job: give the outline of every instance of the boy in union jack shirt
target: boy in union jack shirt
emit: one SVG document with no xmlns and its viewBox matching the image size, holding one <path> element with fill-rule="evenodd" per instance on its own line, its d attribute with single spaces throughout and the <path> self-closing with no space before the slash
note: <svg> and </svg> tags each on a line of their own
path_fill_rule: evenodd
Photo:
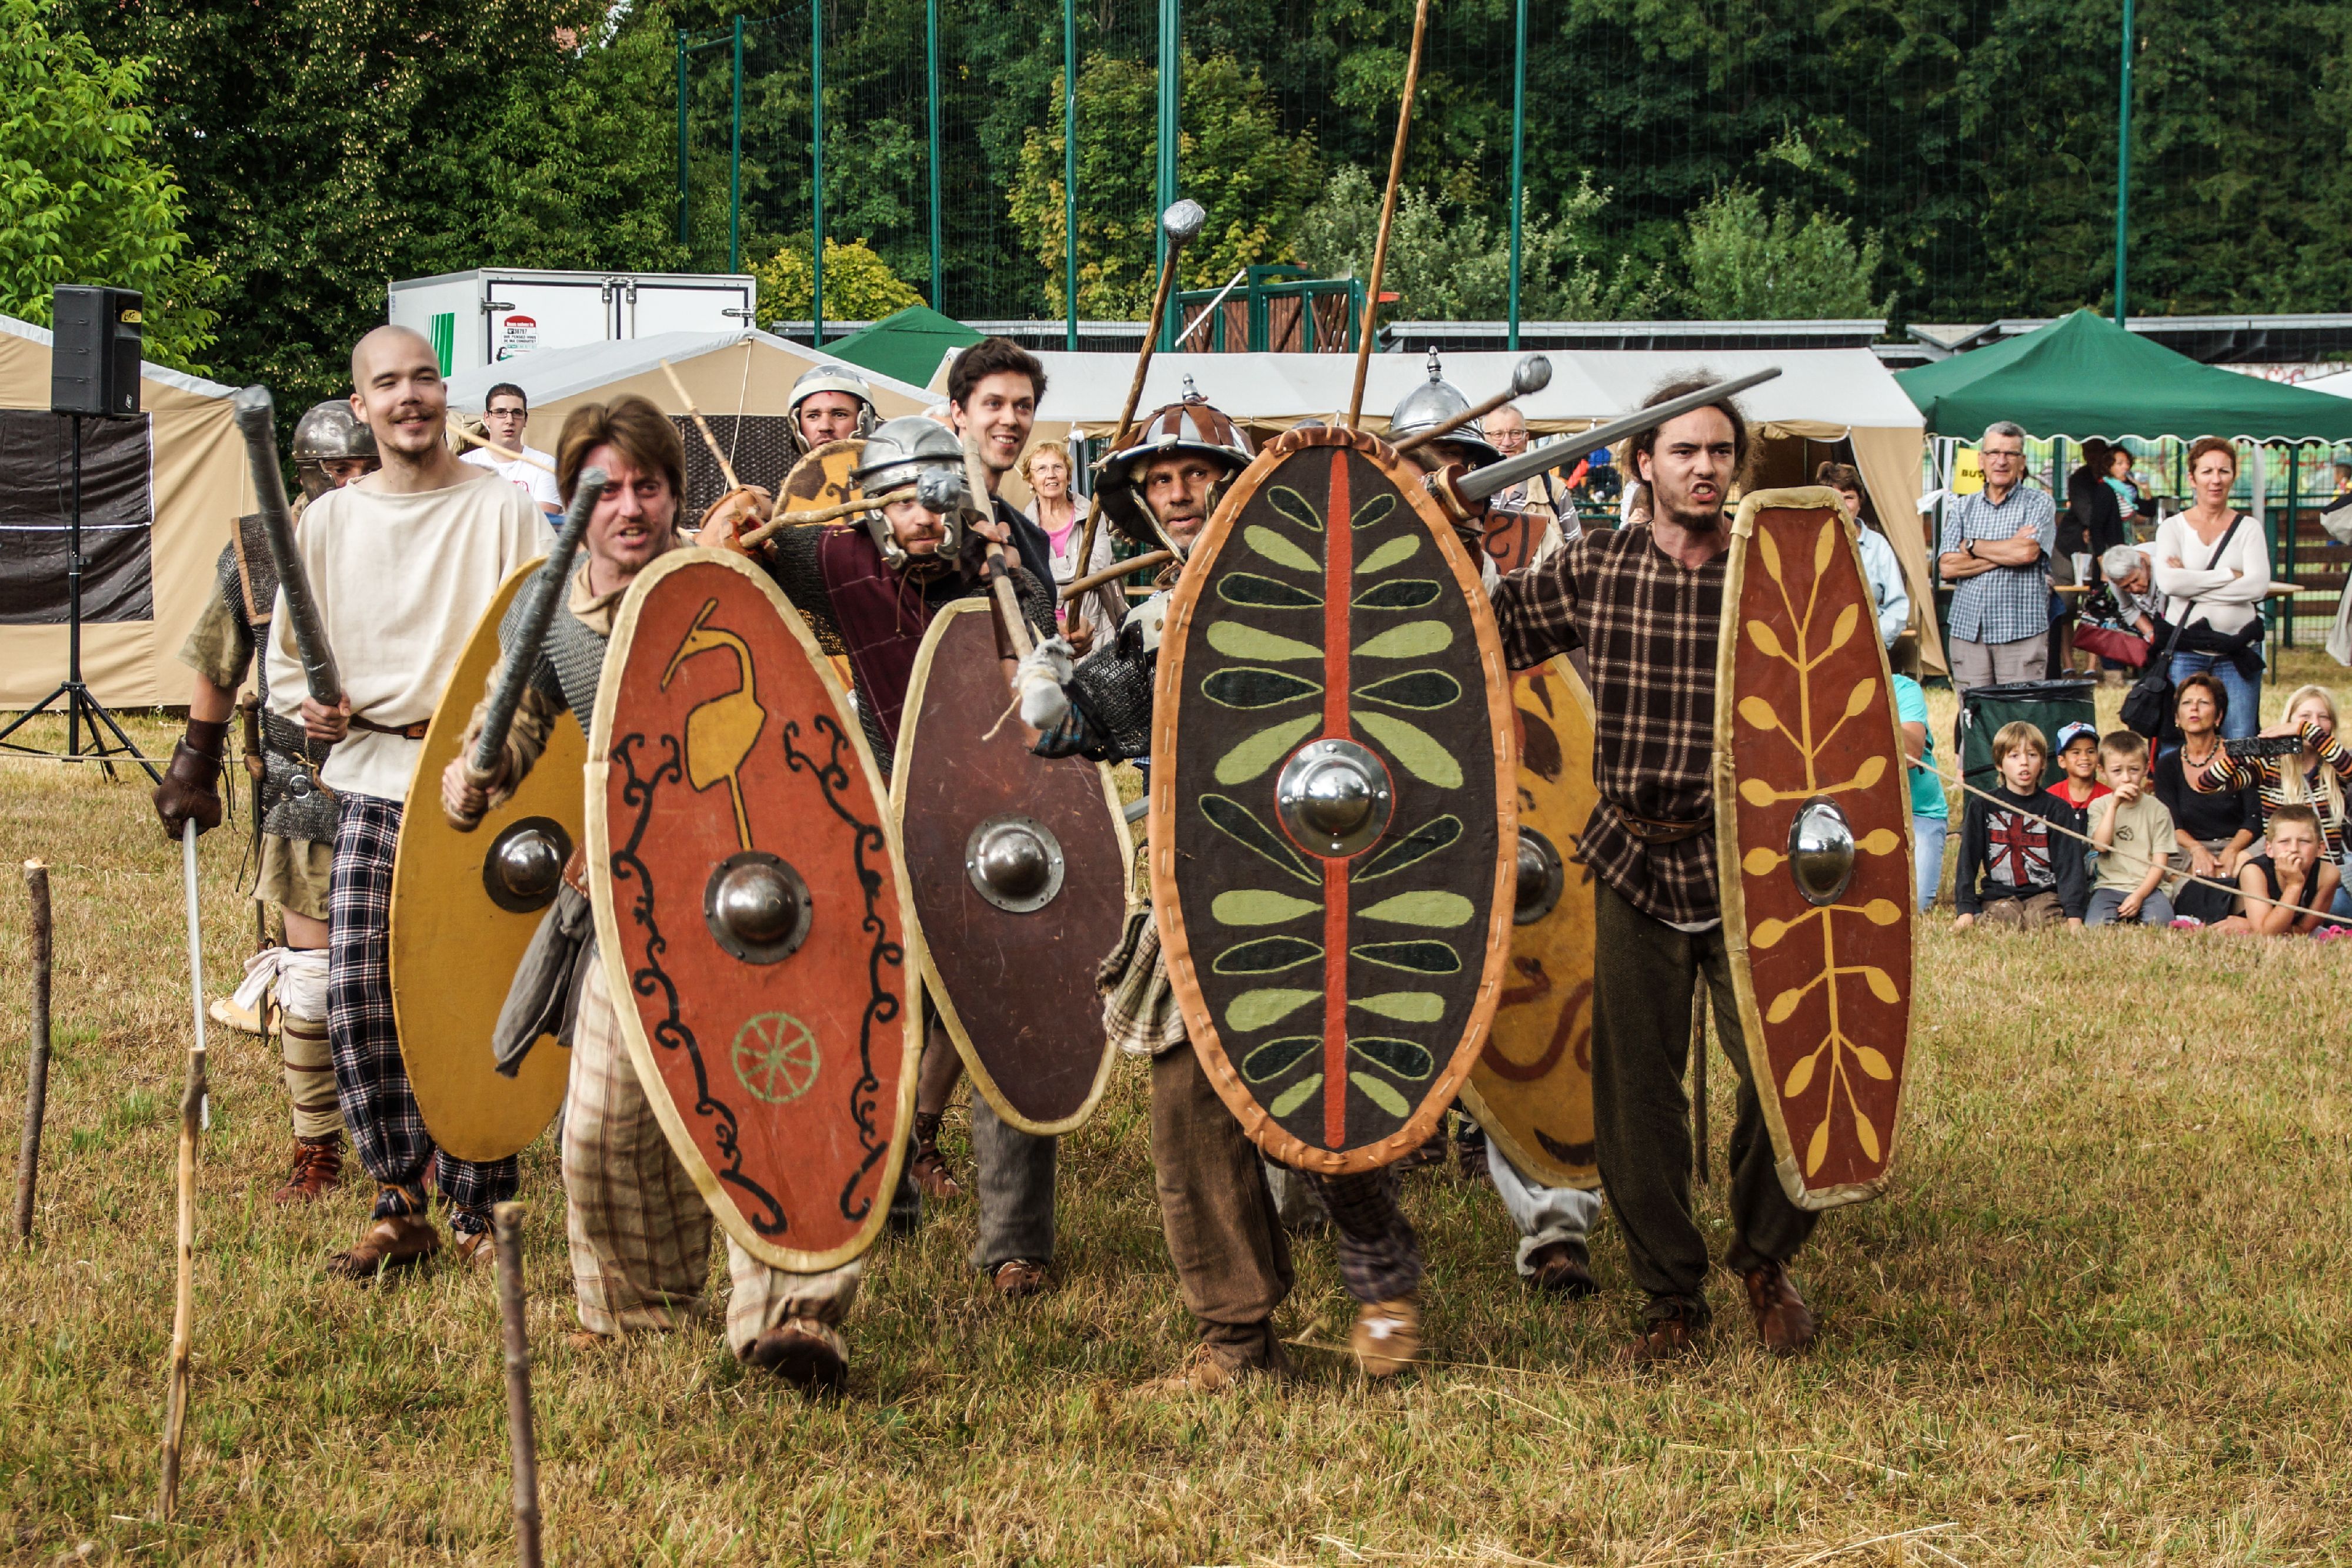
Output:
<svg viewBox="0 0 2352 1568">
<path fill-rule="evenodd" d="M 1971 795 L 1966 808 L 1955 887 L 1956 929 L 1967 930 L 1981 916 L 1988 922 L 2032 931 L 2063 921 L 2070 930 L 2082 927 L 2087 897 L 2082 842 L 2060 829 L 2080 830 L 2081 812 L 2041 784 L 2048 762 L 2047 742 L 2035 725 L 2019 721 L 2003 726 L 1991 746 L 2000 783 L 1990 795 Z"/>
</svg>

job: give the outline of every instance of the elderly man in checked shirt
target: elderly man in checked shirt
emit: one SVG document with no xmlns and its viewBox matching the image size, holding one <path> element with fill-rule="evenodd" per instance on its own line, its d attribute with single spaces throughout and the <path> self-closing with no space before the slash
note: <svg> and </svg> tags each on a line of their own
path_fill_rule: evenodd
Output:
<svg viewBox="0 0 2352 1568">
<path fill-rule="evenodd" d="M 1638 1363 L 1689 1354 L 1709 1316 L 1705 1289 L 1710 1257 L 1690 1203 L 1691 1143 L 1685 1079 L 1696 977 L 1704 973 L 1723 1047 L 1739 1076 L 1737 1119 L 1729 1151 L 1732 1234 L 1724 1263 L 1742 1278 L 1750 1311 L 1768 1352 L 1792 1355 L 1811 1342 L 1815 1325 L 1786 1268 L 1816 1221 L 1788 1198 L 1778 1175 L 1738 1019 L 1720 920 L 1711 784 L 1717 647 L 1730 540 L 1723 505 L 1748 450 L 1747 426 L 1728 401 L 1692 411 L 1633 441 L 1636 476 L 1653 488 L 1654 521 L 1580 535 L 1547 561 L 1503 577 L 1489 590 L 1506 654 L 1514 668 L 1528 668 L 1575 647 L 1585 649 L 1597 718 L 1594 771 L 1601 798 L 1581 840 L 1581 858 L 1595 872 L 1596 931 L 1591 1041 L 1597 1157 L 1604 1189 L 1625 1238 L 1632 1274 L 1649 1298 L 1642 1331 L 1626 1353 Z M 1652 405 L 1706 386 L 1702 376 L 1659 388 Z"/>
<path fill-rule="evenodd" d="M 2013 423 L 2000 422 L 1988 427 L 1979 446 L 1985 478 L 1980 491 L 1948 501 L 1937 563 L 1942 580 L 1956 584 L 1945 631 L 1952 678 L 1957 689 L 2044 679 L 2047 672 L 2050 586 L 2044 564 L 2056 543 L 2056 509 L 2050 494 L 2023 486 L 2024 431 Z"/>
</svg>

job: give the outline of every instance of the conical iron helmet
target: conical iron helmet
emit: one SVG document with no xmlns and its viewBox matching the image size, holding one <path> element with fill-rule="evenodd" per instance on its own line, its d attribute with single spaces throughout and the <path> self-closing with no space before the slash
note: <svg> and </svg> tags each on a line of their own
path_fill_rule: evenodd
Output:
<svg viewBox="0 0 2352 1568">
<path fill-rule="evenodd" d="M 361 459 L 373 467 L 380 465 L 380 453 L 372 431 L 358 416 L 348 399 L 336 398 L 316 404 L 303 414 L 296 425 L 292 441 L 292 452 L 300 486 L 308 498 L 314 500 L 336 486 L 324 468 L 328 462 Z"/>
<path fill-rule="evenodd" d="M 866 437 L 858 466 L 851 475 L 861 495 L 873 499 L 912 485 L 924 489 L 923 503 L 943 518 L 946 531 L 938 552 L 942 560 L 954 561 L 961 551 L 964 514 L 975 506 L 965 476 L 963 447 L 953 431 L 925 416 L 905 416 L 880 423 Z M 908 561 L 907 552 L 897 543 L 882 509 L 875 505 L 861 515 L 886 563 L 895 569 Z"/>
<path fill-rule="evenodd" d="M 856 434 L 861 438 L 871 435 L 877 427 L 877 416 L 871 386 L 853 368 L 835 363 L 819 364 L 800 374 L 789 391 L 786 406 L 790 437 L 795 458 L 805 455 L 811 446 L 803 434 L 799 416 L 801 405 L 810 397 L 824 393 L 840 393 L 859 402 Z"/>
<path fill-rule="evenodd" d="M 1103 510 L 1115 533 L 1131 544 L 1150 548 L 1168 548 L 1181 557 L 1186 552 L 1167 537 L 1143 500 L 1139 482 L 1142 470 L 1157 458 L 1178 455 L 1199 455 L 1223 468 L 1220 486 L 1249 465 L 1255 453 L 1248 437 L 1230 418 L 1201 396 L 1189 375 L 1183 379 L 1183 397 L 1153 412 L 1135 431 L 1129 446 L 1104 458 L 1097 469 Z"/>
<path fill-rule="evenodd" d="M 1398 402 L 1391 416 L 1386 437 L 1392 445 L 1444 424 L 1471 408 L 1471 401 L 1444 376 L 1439 356 L 1433 347 L 1427 356 L 1428 381 L 1412 388 Z M 1473 468 L 1500 460 L 1502 454 L 1486 439 L 1482 421 L 1473 419 L 1455 427 L 1438 439 L 1473 453 Z"/>
</svg>

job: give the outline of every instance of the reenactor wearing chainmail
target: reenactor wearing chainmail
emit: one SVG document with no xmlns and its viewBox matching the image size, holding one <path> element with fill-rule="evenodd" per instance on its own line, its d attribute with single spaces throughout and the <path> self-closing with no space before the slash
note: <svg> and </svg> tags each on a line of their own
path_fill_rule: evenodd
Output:
<svg viewBox="0 0 2352 1568">
<path fill-rule="evenodd" d="M 183 646 L 180 659 L 196 672 L 187 725 L 152 801 L 166 831 L 174 839 L 192 817 L 201 833 L 219 825 L 224 811 L 218 790 L 229 715 L 249 671 L 257 679 L 257 751 L 249 745 L 245 762 L 257 784 L 255 901 L 281 910 L 284 941 L 255 954 L 233 1004 L 215 1000 L 214 1016 L 266 1035 L 268 999 L 274 995 L 295 1137 L 289 1178 L 273 1195 L 279 1204 L 313 1200 L 341 1179 L 345 1135 L 327 1033 L 328 891 L 338 807 L 316 775 L 329 747 L 305 738 L 300 725 L 268 710 L 267 663 L 256 663 L 257 628 L 267 628 L 277 595 L 276 574 L 257 518 L 246 518 L 218 558 L 217 589 Z M 378 467 L 377 445 L 345 398 L 317 404 L 297 423 L 291 446 L 303 496 L 294 510 L 298 521 L 310 501 Z"/>
<path fill-rule="evenodd" d="M 1287 1243 L 1257 1147 L 1210 1081 L 1184 1028 L 1151 909 L 1130 915 L 1118 947 L 1104 963 L 1107 1021 L 1120 1049 L 1150 1058 L 1151 1150 L 1163 1228 L 1184 1303 L 1202 1325 L 1203 1341 L 1166 1387 L 1219 1393 L 1256 1373 L 1286 1374 L 1289 1368 L 1271 1317 L 1294 1283 Z M 1115 762 L 1150 757 L 1158 651 L 1171 591 L 1223 488 L 1251 461 L 1247 441 L 1224 415 L 1196 396 L 1155 411 L 1130 447 L 1106 458 L 1098 480 L 1106 518 L 1131 544 L 1173 550 L 1179 561 L 1162 572 L 1153 595 L 1132 609 L 1115 641 L 1072 665 L 1066 642 L 1043 644 L 1018 669 L 1023 721 L 1042 732 L 1036 752 Z M 1349 1343 L 1360 1368 L 1375 1378 L 1401 1373 L 1422 1357 L 1418 1289 L 1423 1270 L 1420 1242 L 1399 1205 L 1393 1167 L 1342 1176 L 1304 1175 L 1332 1220 L 1343 1282 L 1360 1305 Z"/>
</svg>

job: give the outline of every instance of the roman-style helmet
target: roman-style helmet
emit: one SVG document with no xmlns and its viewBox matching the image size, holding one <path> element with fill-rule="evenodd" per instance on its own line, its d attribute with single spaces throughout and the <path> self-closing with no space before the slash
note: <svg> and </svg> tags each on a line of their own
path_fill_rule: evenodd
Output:
<svg viewBox="0 0 2352 1568">
<path fill-rule="evenodd" d="M 798 417 L 800 406 L 808 397 L 823 393 L 840 393 L 856 399 L 860 405 L 856 434 L 861 437 L 871 436 L 877 428 L 877 414 L 871 387 L 853 368 L 838 363 L 823 363 L 810 369 L 796 379 L 789 392 L 786 405 L 790 438 L 794 457 L 804 456 L 810 446 L 802 434 Z"/>
<path fill-rule="evenodd" d="M 864 497 L 879 497 L 913 484 L 925 489 L 924 503 L 943 517 L 947 529 L 939 552 L 942 560 L 954 562 L 962 546 L 964 513 L 975 506 L 965 478 L 963 448 L 956 435 L 946 426 L 924 416 L 905 416 L 879 423 L 865 438 L 862 455 L 852 477 Z M 887 565 L 896 570 L 908 559 L 892 536 L 887 519 L 878 505 L 862 513 L 865 524 Z"/>
<path fill-rule="evenodd" d="M 1393 444 L 1447 422 L 1472 406 L 1469 399 L 1454 385 L 1444 379 L 1439 355 L 1433 348 L 1427 358 L 1428 380 L 1408 392 L 1392 411 L 1385 438 Z M 1482 420 L 1470 420 L 1438 438 L 1474 453 L 1473 468 L 1501 460 L 1501 454 L 1485 437 Z"/>
<path fill-rule="evenodd" d="M 1141 471 L 1157 458 L 1181 454 L 1202 456 L 1223 469 L 1217 489 L 1249 465 L 1254 454 L 1249 439 L 1230 418 L 1201 396 L 1187 375 L 1181 400 L 1155 410 L 1134 433 L 1130 445 L 1104 458 L 1097 469 L 1103 510 L 1115 533 L 1130 543 L 1148 548 L 1169 548 L 1181 558 L 1185 552 L 1166 535 L 1144 500 L 1140 484 Z"/>
<path fill-rule="evenodd" d="M 372 468 L 380 466 L 380 453 L 371 429 L 359 419 L 348 399 L 339 398 L 321 401 L 305 412 L 296 425 L 291 447 L 299 482 L 306 496 L 313 500 L 336 487 L 323 467 L 330 461 L 365 459 Z"/>
</svg>

